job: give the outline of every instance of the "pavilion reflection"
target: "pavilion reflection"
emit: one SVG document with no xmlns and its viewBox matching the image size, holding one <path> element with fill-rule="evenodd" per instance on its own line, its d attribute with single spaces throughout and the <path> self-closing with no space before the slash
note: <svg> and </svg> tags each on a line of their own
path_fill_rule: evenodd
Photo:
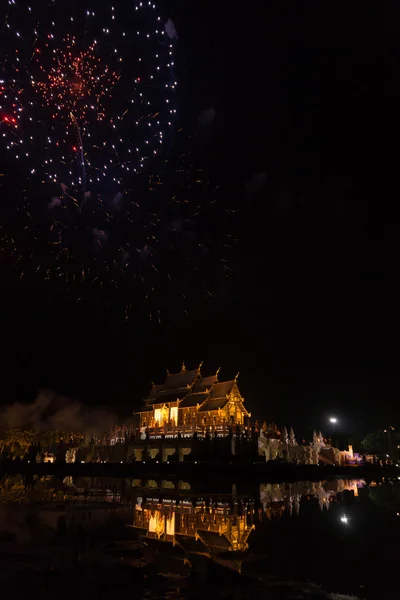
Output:
<svg viewBox="0 0 400 600">
<path fill-rule="evenodd" d="M 259 498 L 252 499 L 232 496 L 227 499 L 209 498 L 200 498 L 188 494 L 187 498 L 167 497 L 154 490 L 148 497 L 137 496 L 134 504 L 132 525 L 143 537 L 165 541 L 184 546 L 188 546 L 191 537 L 190 545 L 200 551 L 215 553 L 227 551 L 245 551 L 249 548 L 248 539 L 263 513 L 269 518 L 280 518 L 285 512 L 289 514 L 299 513 L 302 497 L 317 499 L 320 510 L 329 509 L 330 504 L 338 500 L 338 495 L 347 490 L 358 496 L 358 489 L 366 484 L 363 480 L 337 480 L 326 482 L 267 483 L 259 485 Z"/>
<path fill-rule="evenodd" d="M 248 538 L 254 526 L 253 522 L 255 513 L 254 504 L 250 501 L 233 502 L 224 500 L 220 501 L 211 500 L 207 502 L 202 499 L 185 499 L 181 500 L 162 498 L 154 496 L 145 498 L 138 497 L 134 508 L 133 527 L 140 530 L 144 536 L 177 543 L 186 548 L 191 547 L 195 551 L 214 553 L 224 551 L 245 551 L 248 547 Z"/>
</svg>

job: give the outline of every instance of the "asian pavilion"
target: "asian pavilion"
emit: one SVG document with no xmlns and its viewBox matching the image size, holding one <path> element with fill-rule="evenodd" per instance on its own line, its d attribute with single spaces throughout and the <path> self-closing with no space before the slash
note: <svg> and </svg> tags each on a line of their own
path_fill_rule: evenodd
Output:
<svg viewBox="0 0 400 600">
<path fill-rule="evenodd" d="M 251 416 L 244 406 L 244 400 L 240 393 L 237 383 L 237 376 L 232 380 L 220 382 L 218 378 L 219 368 L 215 375 L 205 377 L 201 375 L 201 363 L 197 369 L 187 370 L 183 363 L 181 371 L 174 374 L 168 373 L 166 379 L 163 384 L 153 385 L 149 395 L 144 401 L 144 405 L 137 413 L 140 418 L 140 427 L 155 428 L 171 428 L 192 431 L 199 427 L 204 428 L 217 429 L 231 425 L 244 426 L 245 418 Z"/>
</svg>

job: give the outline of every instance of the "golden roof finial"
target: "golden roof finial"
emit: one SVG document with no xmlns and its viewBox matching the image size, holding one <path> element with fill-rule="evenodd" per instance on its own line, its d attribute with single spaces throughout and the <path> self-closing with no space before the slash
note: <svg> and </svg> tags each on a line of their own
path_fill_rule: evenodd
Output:
<svg viewBox="0 0 400 600">
<path fill-rule="evenodd" d="M 198 371 L 200 371 L 201 367 L 202 369 L 203 363 L 205 361 L 201 361 L 198 368 Z"/>
<path fill-rule="evenodd" d="M 186 367 L 184 362 L 182 362 L 181 372 L 185 372 L 186 371 Z"/>
<path fill-rule="evenodd" d="M 220 368 L 222 367 L 218 367 L 216 372 L 216 376 L 218 376 L 220 371 Z"/>
<path fill-rule="evenodd" d="M 235 382 L 237 380 L 240 374 L 240 372 L 238 372 L 235 377 L 234 380 Z"/>
</svg>

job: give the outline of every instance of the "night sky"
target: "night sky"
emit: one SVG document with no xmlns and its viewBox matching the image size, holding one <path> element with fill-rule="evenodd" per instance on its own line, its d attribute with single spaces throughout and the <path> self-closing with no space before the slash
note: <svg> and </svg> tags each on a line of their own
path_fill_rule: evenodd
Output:
<svg viewBox="0 0 400 600">
<path fill-rule="evenodd" d="M 166 371 L 178 370 L 183 359 L 190 369 L 203 361 L 205 375 L 221 367 L 220 377 L 230 378 L 240 371 L 239 386 L 252 415 L 291 426 L 304 435 L 315 427 L 325 429 L 329 415 L 338 416 L 344 433 L 360 433 L 398 420 L 398 338 L 399 328 L 397 287 L 399 218 L 394 180 L 395 158 L 386 160 L 384 181 L 391 186 L 375 185 L 386 148 L 382 140 L 383 121 L 394 124 L 399 95 L 398 71 L 400 11 L 389 5 L 384 29 L 372 2 L 248 2 L 235 8 L 234 4 L 176 0 L 167 6 L 178 33 L 177 57 L 181 116 L 185 131 L 196 134 L 196 160 L 222 191 L 217 209 L 201 224 L 214 240 L 229 231 L 237 241 L 225 252 L 232 278 L 226 278 L 209 258 L 214 282 L 212 302 L 202 301 L 198 285 L 188 301 L 188 316 L 173 310 L 160 324 L 133 317 L 127 323 L 100 309 L 94 295 L 84 308 L 59 296 L 54 289 L 5 285 L 1 294 L 2 402 L 33 399 L 37 387 L 50 387 L 91 404 L 109 405 L 123 415 L 131 412 L 152 381 L 160 382 Z M 216 110 L 213 121 L 203 126 L 198 117 L 212 106 Z M 164 301 L 173 304 L 173 293 Z M 0 268 L 8 269 L 4 257 Z"/>
</svg>

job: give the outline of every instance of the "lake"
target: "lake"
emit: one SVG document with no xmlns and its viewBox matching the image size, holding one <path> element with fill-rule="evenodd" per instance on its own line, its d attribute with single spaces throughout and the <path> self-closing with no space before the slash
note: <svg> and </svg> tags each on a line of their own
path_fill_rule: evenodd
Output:
<svg viewBox="0 0 400 600">
<path fill-rule="evenodd" d="M 15 597 L 25 597 L 31 588 L 40 589 L 40 599 L 72 597 L 100 598 L 129 593 L 155 600 L 163 598 L 183 600 L 208 596 L 238 599 L 259 598 L 397 598 L 400 521 L 400 480 L 384 478 L 378 481 L 334 479 L 330 481 L 279 483 L 260 482 L 236 484 L 229 481 L 208 482 L 138 480 L 125 478 L 66 477 L 62 480 L 52 476 L 25 478 L 18 476 L 3 478 L 0 483 L 0 588 Z"/>
</svg>

